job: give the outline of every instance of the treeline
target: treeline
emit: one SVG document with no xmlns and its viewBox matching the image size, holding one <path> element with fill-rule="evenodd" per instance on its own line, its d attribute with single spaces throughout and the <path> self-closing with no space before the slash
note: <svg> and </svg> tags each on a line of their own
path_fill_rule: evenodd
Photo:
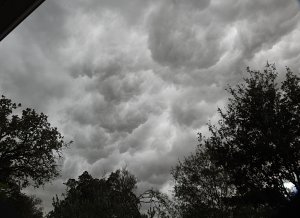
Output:
<svg viewBox="0 0 300 218">
<path fill-rule="evenodd" d="M 230 96 L 224 109 L 218 109 L 219 121 L 213 124 L 209 122 L 208 127 L 210 134 L 206 137 L 199 133 L 199 143 L 194 152 L 180 161 L 171 171 L 175 185 L 172 199 L 156 190 L 151 189 L 139 195 L 135 191 L 137 184 L 137 179 L 125 169 L 118 170 L 103 178 L 93 178 L 88 172 L 84 172 L 78 179 L 69 179 L 66 183 L 66 192 L 61 196 L 53 196 L 53 210 L 46 215 L 47 218 L 91 218 L 98 217 L 109 218 L 113 217 L 152 218 L 157 217 L 168 218 L 195 218 L 200 217 L 207 218 L 222 217 L 234 218 L 243 217 L 247 218 L 266 217 L 300 217 L 300 195 L 298 191 L 300 187 L 300 78 L 287 67 L 285 77 L 282 82 L 278 82 L 278 74 L 274 65 L 267 65 L 262 72 L 247 68 L 247 77 L 239 84 L 227 89 Z M 72 143 L 66 143 L 60 133 L 48 123 L 46 115 L 37 113 L 32 109 L 24 109 L 20 115 L 16 112 L 20 106 L 3 96 L 0 100 L 0 217 L 31 217 L 38 218 L 43 216 L 40 199 L 26 195 L 20 191 L 30 185 L 38 187 L 58 176 L 57 162 L 62 156 L 62 150 Z"/>
</svg>

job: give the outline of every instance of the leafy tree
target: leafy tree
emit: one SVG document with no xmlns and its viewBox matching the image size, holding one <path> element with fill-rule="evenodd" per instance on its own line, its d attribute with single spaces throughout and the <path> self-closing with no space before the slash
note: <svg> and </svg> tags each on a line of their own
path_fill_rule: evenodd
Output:
<svg viewBox="0 0 300 218">
<path fill-rule="evenodd" d="M 28 108 L 22 111 L 20 116 L 18 115 L 20 104 L 13 103 L 11 100 L 2 96 L 0 99 L 0 183 L 5 184 L 16 184 L 22 188 L 27 186 L 31 183 L 37 187 L 52 179 L 58 175 L 57 164 L 57 159 L 61 157 L 61 150 L 67 145 L 63 140 L 63 138 L 56 128 L 51 127 L 47 120 L 47 116 L 43 113 L 39 114 L 35 110 Z"/>
<path fill-rule="evenodd" d="M 227 90 L 231 96 L 225 109 L 218 109 L 220 119 L 216 125 L 209 124 L 210 137 L 202 139 L 195 153 L 186 158 L 173 169 L 172 174 L 175 180 L 175 197 L 179 201 L 180 209 L 184 217 L 272 217 L 277 209 L 289 204 L 290 199 L 294 201 L 293 193 L 288 191 L 284 186 L 286 182 L 293 182 L 298 192 L 300 185 L 300 79 L 288 67 L 285 79 L 280 86 L 276 83 L 278 73 L 274 65 L 267 65 L 263 72 L 247 69 L 249 76 L 241 83 L 234 87 L 229 87 Z"/>
<path fill-rule="evenodd" d="M 72 218 L 74 217 L 79 218 L 90 217 L 88 218 L 99 217 L 107 218 L 116 217 L 128 217 L 132 218 L 137 217 L 141 217 L 139 210 L 139 200 L 133 192 L 136 186 L 136 178 L 130 174 L 125 170 L 118 170 L 114 172 L 107 178 L 98 179 L 94 178 L 86 172 L 81 175 L 78 180 L 73 179 L 69 179 L 65 185 L 67 186 L 67 191 L 62 200 L 57 197 L 53 199 L 53 203 L 54 209 L 46 216 L 49 218 Z"/>
<path fill-rule="evenodd" d="M 226 201 L 235 193 L 235 187 L 229 184 L 229 177 L 228 175 L 221 166 L 216 166 L 214 162 L 210 158 L 206 150 L 206 146 L 207 140 L 204 141 L 200 133 L 199 138 L 200 143 L 197 147 L 196 152 L 187 157 L 183 161 L 179 161 L 177 165 L 171 172 L 175 181 L 174 192 L 182 217 L 229 217 L 230 209 L 228 205 L 226 205 Z"/>
<path fill-rule="evenodd" d="M 19 187 L 15 185 L 14 187 L 9 186 L 11 187 L 9 188 L 4 186 L 6 185 L 2 184 L 0 186 L 0 215 L 1 217 L 12 218 L 42 218 L 43 216 L 42 208 L 40 207 L 41 201 L 41 200 L 33 196 L 28 196 L 20 192 Z"/>
<path fill-rule="evenodd" d="M 231 183 L 235 185 L 239 193 L 247 199 L 257 204 L 267 204 L 275 206 L 282 203 L 291 197 L 291 193 L 288 192 L 284 185 L 287 182 L 292 182 L 299 191 L 300 185 L 300 108 L 300 78 L 294 74 L 287 68 L 286 78 L 282 83 L 280 87 L 276 84 L 277 72 L 275 66 L 268 64 L 263 72 L 246 69 L 250 76 L 244 80 L 244 83 L 238 85 L 234 88 L 227 89 L 231 95 L 229 102 L 225 111 L 218 110 L 221 117 L 217 126 L 210 125 L 211 138 L 209 139 L 208 148 L 211 158 L 216 162 L 218 166 L 222 166 L 229 174 L 231 179 Z"/>
</svg>

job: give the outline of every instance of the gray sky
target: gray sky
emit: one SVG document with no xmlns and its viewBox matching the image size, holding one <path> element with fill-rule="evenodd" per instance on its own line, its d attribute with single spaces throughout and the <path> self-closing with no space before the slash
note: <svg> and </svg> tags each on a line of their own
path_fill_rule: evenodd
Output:
<svg viewBox="0 0 300 218">
<path fill-rule="evenodd" d="M 67 140 L 74 140 L 73 145 L 64 152 L 65 156 L 61 169 L 62 175 L 56 180 L 37 190 L 30 188 L 26 191 L 35 194 L 42 199 L 46 210 L 51 209 L 51 197 L 64 191 L 63 183 L 69 178 L 77 178 L 84 170 L 88 170 L 93 176 L 99 177 L 118 168 L 126 166 L 139 180 L 139 191 L 152 186 L 166 192 L 171 189 L 170 170 L 178 160 L 193 151 L 197 143 L 197 132 L 207 132 L 205 126 L 207 122 L 217 120 L 216 109 L 226 104 L 227 93 L 223 90 L 229 84 L 234 84 L 242 79 L 247 65 L 255 69 L 263 69 L 267 60 L 271 63 L 275 62 L 280 72 L 284 73 L 284 66 L 289 66 L 295 73 L 299 73 L 300 35 L 300 22 L 299 3 L 295 0 L 128 0 L 47 0 L 6 38 L 0 44 L 0 93 L 27 107 L 31 107 L 47 114 L 51 123 L 59 128 Z"/>
</svg>

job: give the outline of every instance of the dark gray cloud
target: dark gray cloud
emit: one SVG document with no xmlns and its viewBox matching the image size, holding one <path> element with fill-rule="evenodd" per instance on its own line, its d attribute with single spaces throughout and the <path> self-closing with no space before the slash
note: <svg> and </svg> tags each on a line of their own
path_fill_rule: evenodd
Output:
<svg viewBox="0 0 300 218">
<path fill-rule="evenodd" d="M 139 192 L 152 186 L 168 192 L 172 184 L 169 172 L 179 159 L 192 152 L 197 143 L 196 133 L 200 131 L 207 133 L 205 125 L 210 119 L 214 123 L 217 119 L 216 108 L 225 106 L 226 96 L 224 89 L 227 84 L 234 84 L 242 78 L 245 67 L 249 65 L 255 68 L 262 68 L 267 60 L 278 63 L 279 70 L 288 65 L 298 73 L 300 68 L 298 59 L 300 50 L 299 13 L 300 8 L 296 0 L 227 0 L 185 0 L 131 0 L 127 1 L 107 0 L 93 1 L 73 0 L 48 0 L 5 39 L 0 44 L 0 91 L 9 97 L 48 114 L 51 122 L 70 140 L 74 140 L 74 144 L 64 152 L 65 159 L 61 162 L 62 176 L 39 190 L 29 188 L 26 192 L 35 194 L 43 199 L 46 210 L 51 209 L 51 197 L 64 191 L 63 182 L 69 178 L 76 177 L 86 169 L 98 178 L 115 169 L 127 166 L 139 179 Z"/>
<path fill-rule="evenodd" d="M 167 66 L 178 67 L 186 67 L 207 68 L 215 64 L 220 58 L 225 48 L 223 48 L 220 40 L 224 32 L 221 26 L 214 25 L 209 18 L 208 10 L 204 10 L 209 6 L 209 1 L 185 1 L 184 3 L 179 1 L 166 1 L 151 14 L 149 25 L 149 48 L 151 51 L 153 59 L 159 63 Z"/>
</svg>

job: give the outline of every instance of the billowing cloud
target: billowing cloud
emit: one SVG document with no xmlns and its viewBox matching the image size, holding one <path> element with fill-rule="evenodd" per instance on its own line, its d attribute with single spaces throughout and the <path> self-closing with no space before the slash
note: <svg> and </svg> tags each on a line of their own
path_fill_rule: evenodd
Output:
<svg viewBox="0 0 300 218">
<path fill-rule="evenodd" d="M 242 79 L 245 66 L 261 69 L 267 61 L 277 63 L 281 71 L 286 64 L 298 73 L 300 68 L 299 59 L 300 46 L 299 41 L 299 3 L 295 0 L 242 0 L 185 0 L 130 0 L 126 1 L 108 0 L 93 1 L 73 0 L 48 0 L 6 38 L 0 44 L 0 92 L 27 107 L 32 107 L 49 115 L 49 120 L 65 135 L 67 140 L 74 140 L 73 146 L 63 152 L 65 157 L 61 165 L 61 177 L 42 188 L 37 190 L 31 188 L 25 191 L 35 194 L 43 199 L 46 211 L 51 209 L 51 197 L 64 191 L 63 182 L 70 178 L 75 178 L 86 169 L 98 178 L 118 168 L 127 166 L 139 179 L 139 192 L 152 186 L 167 192 L 172 185 L 170 171 L 179 159 L 193 151 L 197 143 L 197 131 L 207 132 L 206 123 L 217 119 L 216 108 L 225 106 L 227 94 L 223 90 L 229 84 L 234 84 Z"/>
<path fill-rule="evenodd" d="M 174 67 L 184 67 L 207 68 L 215 64 L 221 57 L 225 48 L 222 44 L 221 38 L 224 33 L 224 29 L 220 26 L 213 23 L 206 9 L 209 5 L 209 1 L 185 1 L 184 3 L 179 1 L 166 1 L 151 14 L 149 25 L 149 49 L 151 50 L 153 59 L 163 65 Z"/>
</svg>

